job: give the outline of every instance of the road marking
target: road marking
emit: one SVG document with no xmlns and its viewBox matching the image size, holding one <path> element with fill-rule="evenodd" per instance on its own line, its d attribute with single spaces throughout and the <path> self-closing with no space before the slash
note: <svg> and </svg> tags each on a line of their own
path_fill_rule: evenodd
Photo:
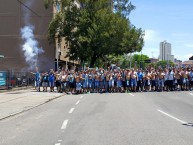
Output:
<svg viewBox="0 0 193 145">
<path fill-rule="evenodd" d="M 189 94 L 193 96 L 193 93 L 191 93 Z"/>
<path fill-rule="evenodd" d="M 128 93 L 132 96 L 135 96 L 131 93 Z"/>
<path fill-rule="evenodd" d="M 64 120 L 63 124 L 62 125 L 61 129 L 66 129 L 68 122 L 68 120 Z"/>
<path fill-rule="evenodd" d="M 179 122 L 183 124 L 187 124 L 187 122 L 181 120 L 163 111 L 159 110 L 156 110 L 163 114 Z"/>
<path fill-rule="evenodd" d="M 62 140 L 58 140 L 58 142 L 62 142 Z"/>
<path fill-rule="evenodd" d="M 81 95 L 80 98 L 81 100 L 83 97 L 83 95 Z"/>
<path fill-rule="evenodd" d="M 54 145 L 61 145 L 61 143 L 57 143 Z"/>
<path fill-rule="evenodd" d="M 76 103 L 77 106 L 80 102 L 80 101 L 79 99 Z"/>
<path fill-rule="evenodd" d="M 69 114 L 73 113 L 73 112 L 75 108 L 71 108 L 69 112 Z"/>
</svg>

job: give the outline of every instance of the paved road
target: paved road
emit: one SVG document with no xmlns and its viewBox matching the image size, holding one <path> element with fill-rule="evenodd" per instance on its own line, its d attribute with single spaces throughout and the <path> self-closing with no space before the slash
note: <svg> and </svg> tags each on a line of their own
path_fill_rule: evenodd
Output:
<svg viewBox="0 0 193 145">
<path fill-rule="evenodd" d="M 0 145 L 79 145 L 193 145 L 193 126 L 186 123 L 193 123 L 193 92 L 166 92 L 160 93 L 156 92 L 154 93 L 149 93 L 117 94 L 99 94 L 77 95 L 70 95 L 59 98 L 48 103 L 13 117 L 6 119 L 0 121 Z"/>
</svg>

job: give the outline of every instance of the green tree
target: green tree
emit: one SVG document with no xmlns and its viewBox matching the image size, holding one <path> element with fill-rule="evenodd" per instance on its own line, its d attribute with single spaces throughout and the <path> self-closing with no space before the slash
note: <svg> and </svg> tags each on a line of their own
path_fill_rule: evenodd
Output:
<svg viewBox="0 0 193 145">
<path fill-rule="evenodd" d="M 128 0 L 113 0 L 112 4 L 113 2 L 113 5 L 114 11 L 120 14 L 124 17 L 128 18 L 131 11 L 135 9 L 135 6 Z"/>
<path fill-rule="evenodd" d="M 156 67 L 162 67 L 163 68 L 168 67 L 168 61 L 160 61 L 156 63 Z M 171 61 L 169 61 L 169 66 L 172 67 L 174 66 L 174 63 Z"/>
<path fill-rule="evenodd" d="M 137 66 L 135 67 L 141 68 L 139 67 L 144 68 L 147 66 L 147 64 L 143 62 L 145 61 L 143 60 L 146 60 L 150 58 L 146 55 L 140 54 L 134 54 L 132 60 L 132 67 Z"/>
<path fill-rule="evenodd" d="M 56 14 L 56 15 L 49 25 L 49 38 L 50 42 L 54 42 L 54 41 L 57 36 L 59 40 L 64 36 L 69 47 L 69 51 L 67 55 L 70 59 L 75 60 L 79 59 L 82 62 L 88 62 L 92 67 L 99 59 L 103 60 L 107 55 L 111 55 L 118 56 L 123 54 L 137 51 L 141 51 L 143 44 L 143 39 L 144 33 L 141 28 L 137 28 L 131 24 L 128 18 L 128 14 L 135 8 L 131 3 L 127 4 L 128 0 L 121 0 L 122 3 L 113 3 L 113 10 L 112 8 L 112 0 L 79 0 L 81 7 L 79 8 L 74 2 L 74 0 L 61 0 L 61 12 Z M 53 0 L 45 0 L 45 6 L 48 7 L 50 3 L 53 3 Z"/>
</svg>

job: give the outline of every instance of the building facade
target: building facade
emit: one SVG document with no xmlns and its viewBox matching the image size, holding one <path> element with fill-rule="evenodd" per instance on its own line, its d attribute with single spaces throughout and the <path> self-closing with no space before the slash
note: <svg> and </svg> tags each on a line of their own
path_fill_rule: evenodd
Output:
<svg viewBox="0 0 193 145">
<path fill-rule="evenodd" d="M 21 71 L 28 70 L 28 68 L 33 68 L 34 64 L 28 64 L 25 59 L 24 52 L 22 49 L 22 45 L 25 43 L 21 36 L 21 29 L 25 26 L 29 25 L 34 27 L 34 39 L 36 39 L 38 43 L 38 47 L 42 48 L 44 52 L 36 55 L 37 59 L 38 65 L 41 70 L 46 70 L 54 67 L 55 49 L 54 45 L 50 45 L 47 38 L 47 29 L 50 22 L 53 17 L 53 8 L 45 9 L 43 0 L 35 0 L 31 1 L 27 0 L 1 0 L 0 3 L 0 55 L 2 55 L 5 57 L 0 59 L 0 70 L 10 70 Z"/>
<path fill-rule="evenodd" d="M 47 71 L 51 68 L 55 68 L 57 70 L 58 67 L 71 68 L 76 64 L 79 62 L 70 60 L 66 56 L 68 49 L 64 37 L 59 44 L 56 38 L 55 44 L 50 44 L 47 37 L 49 24 L 54 16 L 55 13 L 59 12 L 61 8 L 59 2 L 57 5 L 55 4 L 47 9 L 45 9 L 44 0 L 1 0 L 0 3 L 0 56 L 4 56 L 0 58 L 0 70 L 27 71 L 31 71 L 31 67 L 35 69 L 36 64 L 39 67 L 40 71 Z M 22 45 L 24 44 L 24 40 L 22 38 L 21 32 L 21 28 L 26 26 L 33 26 L 34 28 L 33 30 L 34 38 L 38 43 L 38 47 L 43 49 L 43 53 L 37 53 L 36 58 L 38 63 L 32 64 L 26 63 L 26 56 L 23 54 L 25 53 L 22 49 Z"/>
<path fill-rule="evenodd" d="M 69 50 L 69 48 L 64 37 L 62 38 L 60 42 L 59 42 L 57 38 L 57 34 L 56 33 L 55 48 L 56 48 L 55 51 L 55 67 L 56 69 L 60 68 L 67 69 L 74 69 L 74 66 L 79 66 L 79 61 L 70 60 L 68 56 L 67 58 L 66 56 Z M 54 12 L 53 18 L 55 15 L 55 14 L 60 12 L 61 10 L 61 5 L 59 0 L 58 2 L 54 3 L 53 6 L 53 14 Z M 79 4 L 77 3 L 76 3 L 77 5 Z"/>
<path fill-rule="evenodd" d="M 63 37 L 59 43 L 58 39 L 55 40 L 55 59 L 56 57 L 55 61 L 55 65 L 56 69 L 59 68 L 70 69 L 74 69 L 75 66 L 79 66 L 80 62 L 77 60 L 70 60 L 68 56 L 67 58 L 66 56 L 69 50 L 69 48 L 64 37 Z M 60 13 L 61 9 L 61 6 L 60 1 L 58 1 L 53 4 L 53 13 L 54 13 L 53 17 L 54 17 L 56 13 Z M 76 7 L 80 7 L 80 4 L 79 3 L 75 1 L 75 4 L 78 6 Z M 56 37 L 57 39 L 57 35 L 56 33 Z"/>
</svg>

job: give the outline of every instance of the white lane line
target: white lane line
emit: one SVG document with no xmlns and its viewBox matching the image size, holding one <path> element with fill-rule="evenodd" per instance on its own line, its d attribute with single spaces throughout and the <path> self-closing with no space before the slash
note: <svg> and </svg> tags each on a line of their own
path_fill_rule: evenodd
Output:
<svg viewBox="0 0 193 145">
<path fill-rule="evenodd" d="M 58 142 L 62 142 L 62 140 L 58 140 Z"/>
<path fill-rule="evenodd" d="M 68 122 L 68 120 L 64 120 L 64 121 L 61 128 L 62 130 L 66 129 Z"/>
<path fill-rule="evenodd" d="M 69 112 L 69 114 L 73 113 L 73 112 L 75 108 L 71 108 Z"/>
<path fill-rule="evenodd" d="M 191 93 L 189 94 L 193 96 L 193 93 Z"/>
<path fill-rule="evenodd" d="M 54 145 L 61 145 L 61 143 L 57 143 Z"/>
<path fill-rule="evenodd" d="M 132 96 L 135 96 L 131 93 L 128 93 Z"/>
<path fill-rule="evenodd" d="M 183 124 L 187 124 L 187 122 L 181 120 L 163 111 L 159 110 L 156 110 L 163 114 L 179 122 Z"/>
<path fill-rule="evenodd" d="M 83 97 L 83 95 L 81 95 L 80 98 L 81 100 Z"/>
<path fill-rule="evenodd" d="M 80 102 L 80 101 L 79 99 L 76 103 L 77 106 Z"/>
</svg>

